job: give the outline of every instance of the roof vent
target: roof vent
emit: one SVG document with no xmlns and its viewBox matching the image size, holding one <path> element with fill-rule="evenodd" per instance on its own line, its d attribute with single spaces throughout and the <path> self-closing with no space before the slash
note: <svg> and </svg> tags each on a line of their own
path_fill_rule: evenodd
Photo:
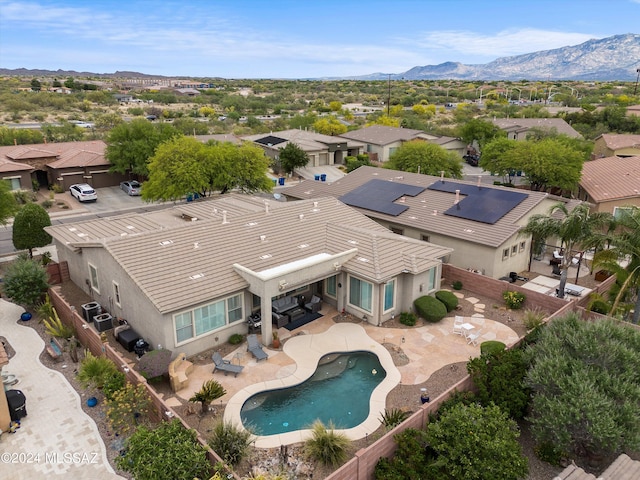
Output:
<svg viewBox="0 0 640 480">
<path fill-rule="evenodd" d="M 436 216 L 438 214 L 438 210 L 436 209 L 434 209 L 432 215 Z"/>
<path fill-rule="evenodd" d="M 269 214 L 269 202 L 267 201 L 264 202 L 265 209 L 265 213 Z"/>
<path fill-rule="evenodd" d="M 302 214 L 299 214 L 299 219 L 302 220 L 304 219 L 304 214 L 300 213 Z"/>
<path fill-rule="evenodd" d="M 227 211 L 223 209 L 222 214 L 223 217 L 222 224 L 227 224 L 229 223 L 227 219 Z"/>
<path fill-rule="evenodd" d="M 194 242 L 194 249 L 200 248 L 199 247 L 199 242 Z"/>
<path fill-rule="evenodd" d="M 309 247 L 309 245 L 307 244 L 301 244 L 298 246 L 301 250 L 302 249 Z"/>
<path fill-rule="evenodd" d="M 265 242 L 266 240 L 266 235 L 260 235 L 260 238 L 261 242 Z"/>
<path fill-rule="evenodd" d="M 160 244 L 161 246 L 165 246 L 169 245 L 173 243 L 173 241 L 169 240 L 164 240 L 166 241 L 161 241 Z"/>
<path fill-rule="evenodd" d="M 314 208 L 317 208 L 318 207 L 318 203 L 319 202 L 315 201 L 313 203 Z"/>
<path fill-rule="evenodd" d="M 260 259 L 265 260 L 270 258 L 273 256 L 270 254 L 264 254 L 266 255 L 262 255 L 261 254 Z"/>
<path fill-rule="evenodd" d="M 198 279 L 204 277 L 204 274 L 200 273 L 192 275 L 188 278 L 193 280 Z"/>
</svg>

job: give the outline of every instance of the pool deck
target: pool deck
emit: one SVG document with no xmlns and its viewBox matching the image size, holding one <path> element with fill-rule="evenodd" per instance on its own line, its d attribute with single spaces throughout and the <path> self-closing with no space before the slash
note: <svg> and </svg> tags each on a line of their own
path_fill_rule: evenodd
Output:
<svg viewBox="0 0 640 480">
<path fill-rule="evenodd" d="M 258 363 L 246 349 L 246 342 L 224 358 L 245 367 L 237 377 L 219 372 L 213 373 L 213 364 L 195 365 L 186 387 L 165 399 L 169 406 L 178 406 L 199 390 L 204 382 L 213 378 L 222 384 L 227 393 L 214 403 L 227 404 L 223 418 L 238 423 L 240 419 L 240 410 L 244 402 L 250 395 L 266 389 L 280 388 L 302 382 L 314 373 L 319 357 L 327 353 L 352 350 L 366 350 L 376 353 L 388 374 L 387 379 L 373 391 L 370 417 L 358 427 L 342 431 L 352 439 L 358 439 L 379 429 L 379 417 L 384 411 L 387 394 L 397 385 L 417 385 L 423 383 L 435 372 L 446 365 L 467 360 L 480 354 L 480 342 L 488 340 L 498 340 L 508 345 L 515 343 L 519 338 L 512 329 L 502 323 L 485 318 L 485 305 L 478 303 L 477 299 L 471 297 L 463 299 L 474 305 L 475 314 L 463 319 L 477 328 L 482 328 L 482 334 L 477 345 L 469 344 L 465 338 L 453 333 L 453 316 L 446 317 L 438 323 L 414 328 L 393 328 L 379 327 L 365 323 L 337 323 L 332 320 L 339 312 L 325 304 L 321 311 L 323 317 L 290 332 L 282 327 L 277 331 L 283 344 L 282 350 L 264 349 L 269 358 Z M 263 448 L 270 448 L 306 440 L 309 430 L 299 432 L 256 438 L 255 446 Z M 409 360 L 407 365 L 395 367 L 387 350 L 382 344 L 392 344 L 402 349 Z M 461 300 L 463 294 L 454 292 Z"/>
</svg>

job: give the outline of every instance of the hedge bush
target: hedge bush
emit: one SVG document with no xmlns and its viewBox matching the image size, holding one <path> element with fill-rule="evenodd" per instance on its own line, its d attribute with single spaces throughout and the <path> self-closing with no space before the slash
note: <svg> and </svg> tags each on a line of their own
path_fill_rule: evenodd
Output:
<svg viewBox="0 0 640 480">
<path fill-rule="evenodd" d="M 494 341 L 486 341 L 481 343 L 480 347 L 481 351 L 481 355 L 488 354 L 496 353 L 505 350 L 506 346 L 503 342 L 492 340 Z"/>
<path fill-rule="evenodd" d="M 434 297 L 426 295 L 418 298 L 414 302 L 414 306 L 419 316 L 423 318 L 425 321 L 434 323 L 439 321 L 446 316 L 447 312 L 445 305 L 441 301 Z"/>
<path fill-rule="evenodd" d="M 445 290 L 440 290 L 435 293 L 435 297 L 444 304 L 448 312 L 455 310 L 459 303 L 458 299 L 452 292 Z"/>
</svg>

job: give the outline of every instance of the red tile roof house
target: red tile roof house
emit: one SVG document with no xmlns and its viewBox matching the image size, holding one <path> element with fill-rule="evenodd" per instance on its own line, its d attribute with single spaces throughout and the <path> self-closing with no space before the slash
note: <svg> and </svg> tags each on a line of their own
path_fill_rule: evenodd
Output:
<svg viewBox="0 0 640 480">
<path fill-rule="evenodd" d="M 480 187 L 473 182 L 469 182 L 425 175 L 372 167 L 361 167 L 329 185 L 321 182 L 305 181 L 285 189 L 282 193 L 292 200 L 331 196 L 351 206 L 389 230 L 407 237 L 453 248 L 447 262 L 460 268 L 475 270 L 494 278 L 502 278 L 514 272 L 527 271 L 530 256 L 531 238 L 518 235 L 521 228 L 533 214 L 547 214 L 551 206 L 561 201 L 567 202 L 569 210 L 578 202 L 565 199 L 546 193 L 484 185 Z M 398 184 L 407 190 L 399 190 L 390 197 L 383 194 L 389 183 Z M 456 190 L 460 190 L 458 202 Z"/>
<path fill-rule="evenodd" d="M 34 170 L 29 164 L 14 162 L 5 158 L 0 158 L 0 179 L 8 183 L 11 190 L 32 190 L 31 172 Z"/>
<path fill-rule="evenodd" d="M 47 187 L 54 184 L 60 184 L 65 191 L 71 185 L 77 183 L 87 183 L 96 188 L 118 185 L 126 176 L 118 174 L 112 174 L 108 172 L 110 164 L 104 155 L 106 144 L 102 140 L 89 141 L 36 144 L 0 147 L 0 162 L 16 162 L 16 165 L 23 165 L 11 173 L 12 164 L 5 165 L 5 176 L 11 175 L 15 176 L 24 174 L 24 165 L 28 166 L 32 169 L 31 178 L 39 183 L 40 187 Z M 21 187 L 31 189 L 31 179 L 28 184 Z"/>
<path fill-rule="evenodd" d="M 428 142 L 437 144 L 448 150 L 452 150 L 457 152 L 462 156 L 466 150 L 466 144 L 460 140 L 450 137 L 442 137 L 430 134 L 420 130 L 376 125 L 344 133 L 340 137 L 359 142 L 365 145 L 363 153 L 367 153 L 372 161 L 383 162 L 388 161 L 391 155 L 405 142 L 420 139 Z"/>
<path fill-rule="evenodd" d="M 579 183 L 578 198 L 592 204 L 592 211 L 607 212 L 616 215 L 620 210 L 630 206 L 640 207 L 640 156 L 621 157 L 611 156 L 584 162 L 581 179 Z"/>
<path fill-rule="evenodd" d="M 624 134 L 602 134 L 595 139 L 592 157 L 597 158 L 616 156 L 621 157 L 636 156 L 640 156 L 640 135 Z"/>
<path fill-rule="evenodd" d="M 60 262 L 67 262 L 71 280 L 82 288 L 89 286 L 94 299 L 113 316 L 127 319 L 136 332 L 153 345 L 160 344 L 171 350 L 190 356 L 224 343 L 234 333 L 246 334 L 248 316 L 256 311 L 272 312 L 272 300 L 293 295 L 304 295 L 307 300 L 317 293 L 328 304 L 377 325 L 410 308 L 415 298 L 439 290 L 443 259 L 451 253 L 452 249 L 395 234 L 353 209 L 331 197 L 293 202 L 270 202 L 264 198 L 231 194 L 218 199 L 182 204 L 170 209 L 142 214 L 131 214 L 47 227 L 54 240 Z M 262 338 L 271 338 L 272 321 L 262 321 Z"/>
</svg>

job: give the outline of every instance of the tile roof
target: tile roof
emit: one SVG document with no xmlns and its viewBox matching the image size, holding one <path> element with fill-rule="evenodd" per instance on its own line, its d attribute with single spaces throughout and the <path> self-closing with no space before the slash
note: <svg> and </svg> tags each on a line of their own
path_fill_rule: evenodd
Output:
<svg viewBox="0 0 640 480">
<path fill-rule="evenodd" d="M 264 198 L 229 195 L 217 200 L 181 205 L 165 211 L 105 219 L 47 227 L 47 231 L 59 242 L 67 243 L 73 238 L 73 246 L 82 246 L 82 240 L 89 247 L 103 246 L 139 286 L 160 312 L 171 312 L 246 288 L 248 283 L 233 269 L 234 262 L 254 271 L 261 271 L 321 254 L 338 254 L 357 247 L 358 254 L 342 267 L 363 277 L 381 282 L 405 271 L 422 272 L 438 263 L 438 259 L 450 253 L 451 249 L 393 234 L 377 223 L 333 198 L 293 202 L 269 202 L 267 209 Z M 74 227 L 84 230 L 85 238 L 68 230 Z M 187 222 L 179 218 L 185 215 L 198 220 Z M 131 235 L 128 225 L 134 226 L 136 234 Z"/>
<path fill-rule="evenodd" d="M 602 138 L 605 144 L 609 149 L 614 150 L 633 147 L 640 148 L 640 135 L 626 134 L 603 134 L 597 138 Z"/>
<path fill-rule="evenodd" d="M 328 144 L 345 143 L 350 147 L 362 147 L 360 143 L 349 140 L 340 136 L 331 136 L 317 133 L 312 131 L 295 129 L 272 132 L 269 134 L 259 134 L 247 136 L 243 136 L 242 139 L 254 142 L 268 136 L 273 136 L 281 138 L 287 141 L 277 145 L 277 148 L 283 148 L 290 142 L 294 143 L 304 150 L 307 151 L 326 150 Z"/>
<path fill-rule="evenodd" d="M 403 205 L 410 207 L 399 215 L 395 216 L 364 209 L 356 208 L 362 213 L 372 218 L 449 237 L 464 239 L 469 242 L 495 247 L 499 246 L 519 230 L 521 219 L 536 206 L 551 196 L 546 193 L 523 190 L 517 190 L 526 194 L 527 198 L 501 218 L 494 225 L 450 216 L 442 214 L 453 205 L 454 197 L 451 193 L 441 192 L 427 189 L 414 197 L 406 196 Z M 441 179 L 437 177 L 372 167 L 361 167 L 339 180 L 330 184 L 308 180 L 288 188 L 282 192 L 291 198 L 306 199 L 330 195 L 338 198 L 374 179 L 380 179 L 426 187 Z M 505 189 L 505 187 L 482 185 L 482 188 Z M 475 183 L 455 180 L 457 182 L 473 185 Z"/>
<path fill-rule="evenodd" d="M 525 131 L 533 128 L 554 129 L 560 134 L 564 134 L 574 138 L 582 138 L 582 135 L 574 129 L 564 119 L 558 118 L 502 118 L 492 120 L 493 124 L 504 130 L 508 130 Z"/>
<path fill-rule="evenodd" d="M 339 136 L 341 137 L 369 144 L 380 145 L 387 145 L 395 142 L 412 140 L 426 134 L 421 130 L 400 128 L 378 125 L 371 126 L 345 133 Z"/>
<path fill-rule="evenodd" d="M 0 159 L 17 160 L 22 160 L 49 157 L 59 157 L 71 151 L 86 151 L 95 152 L 103 155 L 106 148 L 105 142 L 97 139 L 92 141 L 68 142 L 36 144 L 12 146 L 0 146 Z"/>
<path fill-rule="evenodd" d="M 588 161 L 583 164 L 580 186 L 592 197 L 595 202 L 601 202 L 636 197 L 640 197 L 640 156 L 626 157 L 611 156 Z"/>
<path fill-rule="evenodd" d="M 598 477 L 586 472 L 581 468 L 574 464 L 568 466 L 557 476 L 552 480 L 637 480 L 640 476 L 640 461 L 632 460 L 627 454 L 622 454 Z"/>
<path fill-rule="evenodd" d="M 15 162 L 5 159 L 0 158 L 0 172 L 14 172 L 22 170 L 34 170 L 31 166 L 26 164 Z"/>
<path fill-rule="evenodd" d="M 64 152 L 59 155 L 58 160 L 46 164 L 50 167 L 58 169 L 64 168 L 75 167 L 109 166 L 110 166 L 110 162 L 105 157 L 103 152 L 99 152 L 77 149 L 79 150 L 69 150 Z"/>
</svg>

